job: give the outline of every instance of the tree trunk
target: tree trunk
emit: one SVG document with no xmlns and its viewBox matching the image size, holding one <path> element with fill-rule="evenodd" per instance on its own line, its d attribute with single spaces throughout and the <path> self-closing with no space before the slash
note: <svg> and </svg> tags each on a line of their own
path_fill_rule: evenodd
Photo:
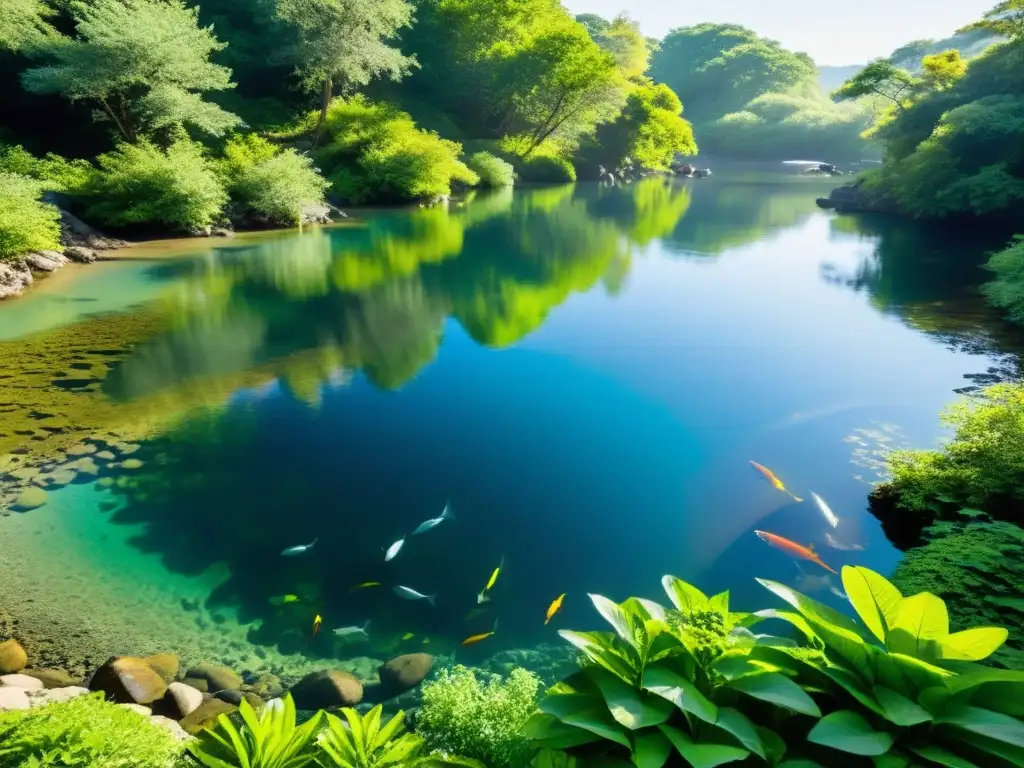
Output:
<svg viewBox="0 0 1024 768">
<path fill-rule="evenodd" d="M 314 147 L 319 144 L 325 130 L 328 110 L 332 96 L 333 88 L 333 81 L 331 75 L 327 74 L 324 79 L 322 93 L 322 99 L 319 119 L 314 140 Z"/>
</svg>

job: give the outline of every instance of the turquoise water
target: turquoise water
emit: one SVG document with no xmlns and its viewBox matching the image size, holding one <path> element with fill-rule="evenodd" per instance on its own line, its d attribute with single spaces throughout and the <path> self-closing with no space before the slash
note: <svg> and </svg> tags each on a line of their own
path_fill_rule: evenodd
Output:
<svg viewBox="0 0 1024 768">
<path fill-rule="evenodd" d="M 151 435 L 137 455 L 145 465 L 118 489 L 70 496 L 64 514 L 85 515 L 108 493 L 119 503 L 102 524 L 133 533 L 104 540 L 96 530 L 90 567 L 160 587 L 163 569 L 169 603 L 196 600 L 244 630 L 246 643 L 309 659 L 371 655 L 396 648 L 450 652 L 462 638 L 499 626 L 494 636 L 457 654 L 472 663 L 504 649 L 557 641 L 556 629 L 597 627 L 585 593 L 661 598 L 659 578 L 669 572 L 711 591 L 731 588 L 735 606 L 754 609 L 775 604 L 754 577 L 781 580 L 842 608 L 841 582 L 813 563 L 797 564 L 753 535 L 758 528 L 813 546 L 828 565 L 860 564 L 889 573 L 900 558 L 866 509 L 871 484 L 882 477 L 881 457 L 891 447 L 932 445 L 941 435 L 936 414 L 961 389 L 992 380 L 1014 367 L 1013 343 L 975 295 L 985 244 L 910 224 L 836 217 L 813 204 L 829 184 L 801 179 L 715 177 L 695 182 L 648 181 L 620 189 L 586 186 L 501 193 L 441 209 L 367 212 L 349 226 L 208 245 L 187 256 L 109 265 L 121 306 L 145 306 L 165 316 L 166 328 L 124 354 L 102 381 L 102 398 L 127 405 L 161 397 L 189 407 L 174 428 Z M 398 556 L 386 564 L 383 550 L 449 505 L 456 518 L 406 541 Z M 26 330 L 60 297 L 10 304 Z M 371 621 L 369 644 L 343 645 L 328 630 Z M 804 503 L 772 489 L 749 465 L 750 459 L 770 467 Z M 123 312 L 85 278 L 67 293 Z M 483 610 L 467 619 L 495 566 L 504 566 Z M 437 595 L 435 606 L 394 596 L 394 584 Z M 811 501 L 810 490 L 822 495 L 841 521 L 834 530 Z M 545 608 L 567 592 L 563 613 L 545 628 Z M 282 549 L 317 539 L 316 547 L 299 557 L 281 557 Z M 146 556 L 135 572 L 124 554 L 126 546 Z M 296 603 L 274 607 L 270 597 L 299 595 Z M 324 629 L 312 638 L 315 614 L 323 615 Z M 216 587 L 203 586 L 211 571 L 221 574 Z M 350 589 L 369 580 L 385 586 Z"/>
</svg>

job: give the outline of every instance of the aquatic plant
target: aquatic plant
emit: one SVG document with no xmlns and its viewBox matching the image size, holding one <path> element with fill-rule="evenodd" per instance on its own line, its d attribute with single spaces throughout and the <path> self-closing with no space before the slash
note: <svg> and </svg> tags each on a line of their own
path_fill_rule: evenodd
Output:
<svg viewBox="0 0 1024 768">
<path fill-rule="evenodd" d="M 214 726 L 199 733 L 197 741 L 189 744 L 188 751 L 200 764 L 209 768 L 301 768 L 310 764 L 316 759 L 316 739 L 322 718 L 320 713 L 301 726 L 296 727 L 296 710 L 290 694 L 282 699 L 269 703 L 258 716 L 246 700 L 241 701 L 238 712 L 243 724 L 239 728 L 228 715 L 221 715 Z"/>
<path fill-rule="evenodd" d="M 479 760 L 491 768 L 513 768 L 524 765 L 536 749 L 528 738 L 523 735 L 522 727 L 536 711 L 540 680 L 530 672 L 521 668 L 513 670 L 504 680 L 498 675 L 482 675 L 479 680 L 474 671 L 460 665 L 440 672 L 437 679 L 423 686 L 422 692 L 423 702 L 416 719 L 416 730 L 432 749 L 454 753 Z"/>
<path fill-rule="evenodd" d="M 842 573 L 844 588 L 868 635 L 851 619 L 774 581 L 758 581 L 792 606 L 797 613 L 767 610 L 760 616 L 787 620 L 803 634 L 811 646 L 822 648 L 824 656 L 811 662 L 789 648 L 766 649 L 760 660 L 788 673 L 807 690 L 812 690 L 830 710 L 807 734 L 808 742 L 835 750 L 824 764 L 837 765 L 850 760 L 849 754 L 887 760 L 886 765 L 935 765 L 952 766 L 1024 764 L 1024 722 L 1018 719 L 1024 712 L 1024 673 L 990 669 L 973 664 L 993 654 L 1007 639 L 1005 628 L 979 627 L 950 634 L 945 603 L 927 591 L 905 598 L 893 584 L 868 568 L 845 566 Z"/>
<path fill-rule="evenodd" d="M 113 703 L 106 702 L 102 694 L 95 694 L 32 709 L 0 713 L 0 765 L 65 768 L 172 768 L 183 765 L 181 746 L 167 731 L 151 723 L 147 718 Z"/>
<path fill-rule="evenodd" d="M 318 763 L 325 768 L 388 768 L 392 767 L 413 768 L 450 765 L 483 768 L 474 762 L 447 755 L 427 755 L 424 741 L 419 735 L 404 732 L 405 711 L 399 711 L 386 725 L 381 726 L 382 705 L 377 705 L 363 717 L 355 710 L 347 707 L 340 710 L 346 722 L 331 714 L 326 714 L 327 726 L 318 739 L 320 750 L 317 756 Z"/>
<path fill-rule="evenodd" d="M 728 591 L 709 598 L 697 588 L 669 575 L 662 582 L 674 608 L 669 609 L 649 600 L 631 598 L 619 605 L 600 595 L 590 595 L 595 608 L 614 629 L 613 633 L 561 631 L 561 636 L 582 651 L 586 661 L 581 671 L 555 685 L 540 703 L 540 710 L 523 729 L 540 746 L 564 750 L 587 759 L 631 759 L 635 765 L 662 766 L 676 753 L 691 764 L 712 766 L 756 756 L 775 764 L 786 750 L 786 741 L 779 732 L 802 731 L 821 713 L 813 699 L 776 666 L 764 665 L 754 656 L 755 649 L 771 649 L 793 643 L 787 639 L 753 635 L 746 627 L 760 619 L 755 615 L 730 611 Z"/>
</svg>

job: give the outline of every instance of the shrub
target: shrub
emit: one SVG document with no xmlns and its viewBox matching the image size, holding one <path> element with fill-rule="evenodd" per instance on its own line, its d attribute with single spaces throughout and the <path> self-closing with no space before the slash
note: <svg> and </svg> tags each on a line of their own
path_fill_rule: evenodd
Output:
<svg viewBox="0 0 1024 768">
<path fill-rule="evenodd" d="M 0 171 L 0 260 L 9 259 L 34 251 L 47 250 L 62 250 L 60 243 L 60 215 L 55 207 L 38 201 L 43 186 L 38 182 L 25 176 Z"/>
<path fill-rule="evenodd" d="M 983 287 L 986 296 L 991 303 L 1005 311 L 1009 320 L 1015 323 L 1024 324 L 1024 237 L 1018 237 L 1005 249 L 993 255 L 987 263 L 987 268 L 995 273 L 995 279 Z"/>
<path fill-rule="evenodd" d="M 574 182 L 576 178 L 575 169 L 569 161 L 557 156 L 549 155 L 540 155 L 529 158 L 523 165 L 520 175 L 524 180 L 532 182 L 557 184 Z"/>
<path fill-rule="evenodd" d="M 181 136 L 164 151 L 144 139 L 136 144 L 121 143 L 114 151 L 102 155 L 97 159 L 100 169 L 91 176 L 83 189 L 83 195 L 90 203 L 89 214 L 102 222 L 116 226 L 140 224 L 162 225 L 177 230 L 188 231 L 209 226 L 216 220 L 227 200 L 227 193 L 199 144 Z"/>
<path fill-rule="evenodd" d="M 87 160 L 69 160 L 53 153 L 49 153 L 40 160 L 19 145 L 0 145 L 0 172 L 13 173 L 32 178 L 40 182 L 43 190 L 74 194 L 81 188 L 93 171 L 93 167 Z"/>
<path fill-rule="evenodd" d="M 66 768 L 169 768 L 180 765 L 181 747 L 168 732 L 150 723 L 148 719 L 115 704 L 104 701 L 101 693 L 29 710 L 0 713 L 0 765 Z"/>
<path fill-rule="evenodd" d="M 453 182 L 473 186 L 480 181 L 476 174 L 460 161 L 461 145 L 417 128 L 409 115 L 388 105 L 371 102 L 360 95 L 347 100 L 337 98 L 329 108 L 326 127 L 331 142 L 317 153 L 317 160 L 328 176 L 337 195 L 348 202 L 356 204 L 426 200 L 431 201 L 451 194 Z"/>
<path fill-rule="evenodd" d="M 517 768 L 526 764 L 535 748 L 522 732 L 522 727 L 536 710 L 540 680 L 526 669 L 515 669 L 504 682 L 499 676 L 492 676 L 486 681 L 476 679 L 473 671 L 461 665 L 449 670 L 442 670 L 437 679 L 423 686 L 423 704 L 417 715 L 416 729 L 431 748 L 479 760 L 491 768 Z"/>
<path fill-rule="evenodd" d="M 511 164 L 487 152 L 477 152 L 468 159 L 467 166 L 479 177 L 481 186 L 497 188 L 502 187 L 513 186 L 515 181 L 515 170 Z"/>
<path fill-rule="evenodd" d="M 302 208 L 322 204 L 328 182 L 321 177 L 309 158 L 290 148 L 282 150 L 261 137 L 252 134 L 231 139 L 225 148 L 224 157 L 218 166 L 232 200 L 240 205 L 247 213 L 273 224 L 296 225 L 300 222 Z"/>
</svg>

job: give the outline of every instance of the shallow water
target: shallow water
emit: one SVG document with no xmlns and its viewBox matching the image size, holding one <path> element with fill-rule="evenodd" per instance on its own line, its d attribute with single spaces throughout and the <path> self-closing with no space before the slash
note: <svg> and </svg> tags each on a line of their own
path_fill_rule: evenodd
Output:
<svg viewBox="0 0 1024 768">
<path fill-rule="evenodd" d="M 836 216 L 815 208 L 829 182 L 783 177 L 717 177 L 688 183 L 651 180 L 618 190 L 589 185 L 498 193 L 443 209 L 367 212 L 349 226 L 207 244 L 104 266 L 54 290 L 0 307 L 0 335 L 10 356 L 44 334 L 66 333 L 82 317 L 143 311 L 160 326 L 120 355 L 78 403 L 103 403 L 100 413 L 161 412 L 136 455 L 144 464 L 105 490 L 77 484 L 56 492 L 44 509 L 0 521 L 0 601 L 28 627 L 101 623 L 72 647 L 104 652 L 143 652 L 177 642 L 186 656 L 291 671 L 329 658 L 378 657 L 409 649 L 450 654 L 464 637 L 498 627 L 495 636 L 457 655 L 476 664 L 497 651 L 557 641 L 556 629 L 596 626 L 585 593 L 662 598 L 658 579 L 669 572 L 711 591 L 728 588 L 740 609 L 775 605 L 754 577 L 782 580 L 842 608 L 841 582 L 813 563 L 796 564 L 753 534 L 759 528 L 814 546 L 827 565 L 861 564 L 889 573 L 899 558 L 866 510 L 866 494 L 883 473 L 882 458 L 891 447 L 932 445 L 940 435 L 936 413 L 960 391 L 1013 369 L 1016 340 L 994 321 L 973 290 L 985 275 L 976 267 L 988 245 L 906 223 Z M 456 518 L 407 541 L 396 558 L 385 564 L 383 550 L 449 504 Z M 749 459 L 771 467 L 804 504 L 774 490 L 753 471 Z M 329 630 L 371 621 L 369 643 L 344 644 Z M 398 583 L 437 597 L 435 605 L 398 599 L 388 588 Z M 477 594 L 501 561 L 503 573 L 477 616 Z M 559 593 L 568 593 L 562 615 L 544 628 L 544 610 Z M 814 490 L 841 519 L 834 530 L 809 499 Z M 305 555 L 283 559 L 281 549 L 318 539 Z M 300 600 L 275 608 L 268 599 L 287 593 Z M 323 615 L 324 629 L 311 637 L 315 614 Z M 104 498 L 117 500 L 113 512 L 98 510 Z M 386 585 L 351 591 L 365 580 Z"/>
</svg>

